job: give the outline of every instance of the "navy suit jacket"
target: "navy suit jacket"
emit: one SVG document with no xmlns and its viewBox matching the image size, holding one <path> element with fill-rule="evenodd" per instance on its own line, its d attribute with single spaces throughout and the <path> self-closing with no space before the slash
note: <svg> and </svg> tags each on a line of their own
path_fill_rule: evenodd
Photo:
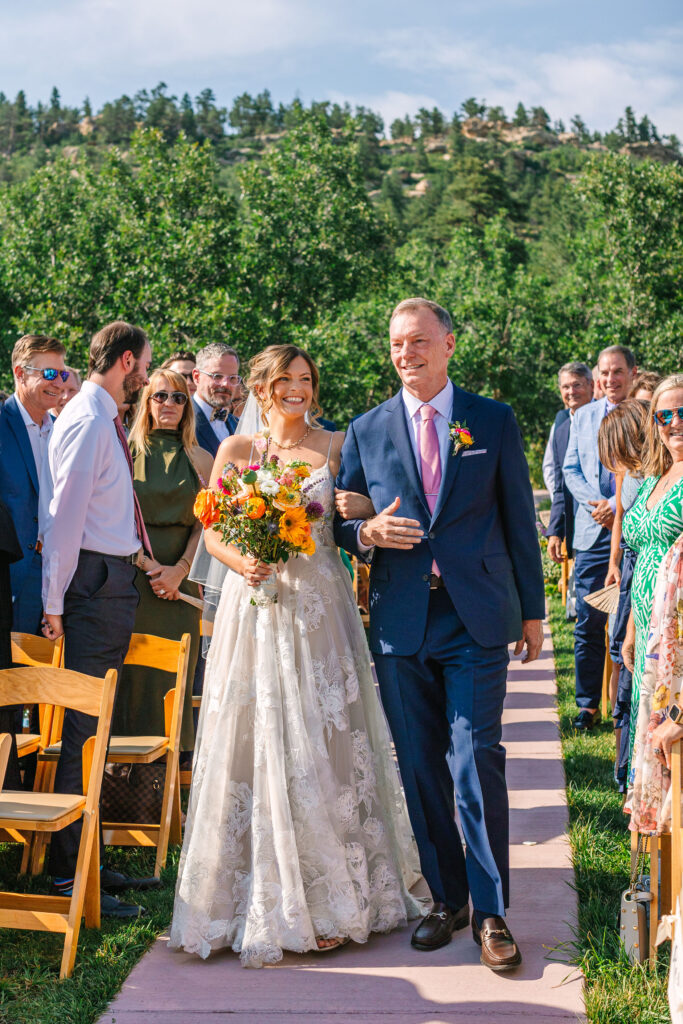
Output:
<svg viewBox="0 0 683 1024">
<path fill-rule="evenodd" d="M 546 532 L 547 537 L 556 536 L 567 541 L 567 548 L 571 554 L 574 526 L 575 501 L 565 481 L 562 468 L 568 445 L 571 422 L 570 410 L 564 409 L 556 415 L 552 446 L 553 463 L 556 485 L 552 501 L 550 519 Z"/>
<path fill-rule="evenodd" d="M 376 548 L 372 558 L 370 585 L 370 646 L 374 653 L 407 656 L 416 653 L 424 639 L 429 601 L 429 583 L 432 560 L 436 560 L 457 614 L 476 643 L 489 648 L 518 640 L 522 634 L 522 619 L 543 619 L 545 612 L 544 585 L 532 490 L 520 432 L 511 407 L 464 391 L 455 385 L 451 420 L 466 423 L 475 441 L 471 447 L 449 455 L 442 473 L 442 483 L 433 515 L 429 511 L 411 443 L 401 393 L 350 423 L 343 447 L 337 487 L 368 495 L 377 510 L 387 507 L 398 494 L 402 503 L 397 515 L 419 520 L 427 537 L 410 551 Z M 359 555 L 357 537 L 360 521 L 335 517 L 335 540 L 351 554 Z"/>
<path fill-rule="evenodd" d="M 11 395 L 0 408 L 0 493 L 8 509 L 16 530 L 23 557 L 10 566 L 11 582 L 15 613 L 14 628 L 33 633 L 38 631 L 42 609 L 41 587 L 42 559 L 35 549 L 38 536 L 39 480 L 29 436 L 15 396 Z"/>
<path fill-rule="evenodd" d="M 221 443 L 215 433 L 210 422 L 198 404 L 193 400 L 193 408 L 195 416 L 195 430 L 197 438 L 197 442 L 200 447 L 209 452 L 215 458 L 216 454 Z M 237 424 L 235 417 L 229 414 L 225 420 L 230 435 L 234 434 Z"/>
</svg>

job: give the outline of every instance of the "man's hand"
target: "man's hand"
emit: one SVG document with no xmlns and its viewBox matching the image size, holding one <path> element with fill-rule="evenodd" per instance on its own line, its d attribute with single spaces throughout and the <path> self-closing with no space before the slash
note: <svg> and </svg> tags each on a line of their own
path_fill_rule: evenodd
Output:
<svg viewBox="0 0 683 1024">
<path fill-rule="evenodd" d="M 44 636 L 50 640 L 54 641 L 64 634 L 62 615 L 55 615 L 44 613 L 42 621 L 42 631 Z"/>
<path fill-rule="evenodd" d="M 562 540 L 557 536 L 552 535 L 548 538 L 547 551 L 549 558 L 556 563 L 560 564 L 565 560 L 562 554 Z"/>
<path fill-rule="evenodd" d="M 524 620 L 522 624 L 523 635 L 521 639 L 517 641 L 514 651 L 515 656 L 521 654 L 525 646 L 527 650 L 525 657 L 521 661 L 525 664 L 537 659 L 541 651 L 543 643 L 543 635 L 542 620 Z"/>
<path fill-rule="evenodd" d="M 339 513 L 345 520 L 352 519 L 367 519 L 375 514 L 375 509 L 370 498 L 356 492 L 337 490 L 335 492 L 335 502 L 336 508 Z"/>
<path fill-rule="evenodd" d="M 589 501 L 588 504 L 594 506 L 593 512 L 591 513 L 594 520 L 606 529 L 611 529 L 614 519 L 614 514 L 607 498 L 599 501 Z"/>
<path fill-rule="evenodd" d="M 396 497 L 393 502 L 377 515 L 365 522 L 359 530 L 359 539 L 363 545 L 403 550 L 411 550 L 423 537 L 423 530 L 421 525 L 417 520 L 395 517 L 395 513 L 400 506 L 400 498 Z"/>
</svg>

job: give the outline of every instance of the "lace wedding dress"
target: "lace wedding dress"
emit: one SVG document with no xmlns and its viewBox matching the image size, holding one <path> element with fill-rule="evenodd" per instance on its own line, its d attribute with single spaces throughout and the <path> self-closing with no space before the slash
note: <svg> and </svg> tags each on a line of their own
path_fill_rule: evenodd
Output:
<svg viewBox="0 0 683 1024">
<path fill-rule="evenodd" d="M 348 937 L 364 943 L 371 932 L 387 932 L 426 911 L 408 891 L 419 878 L 419 862 L 394 762 L 388 728 L 375 689 L 363 627 L 355 604 L 349 574 L 340 559 L 332 534 L 334 483 L 327 464 L 310 475 L 306 498 L 322 503 L 327 515 L 315 526 L 316 554 L 291 559 L 278 575 L 278 602 L 262 608 L 250 604 L 252 592 L 240 575 L 226 574 L 208 658 L 191 789 L 171 930 L 171 946 L 207 957 L 211 951 L 228 946 L 240 954 L 244 966 L 256 967 L 281 960 L 283 950 L 316 950 L 316 938 Z"/>
</svg>

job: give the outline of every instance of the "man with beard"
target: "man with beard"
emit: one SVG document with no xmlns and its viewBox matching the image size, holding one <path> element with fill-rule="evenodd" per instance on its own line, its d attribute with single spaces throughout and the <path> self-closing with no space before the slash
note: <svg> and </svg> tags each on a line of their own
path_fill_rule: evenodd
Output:
<svg viewBox="0 0 683 1024">
<path fill-rule="evenodd" d="M 195 367 L 192 372 L 197 389 L 192 398 L 198 444 L 215 457 L 220 443 L 234 433 L 237 423 L 231 412 L 234 397 L 238 394 L 241 384 L 239 373 L 239 359 L 235 350 L 225 343 L 216 342 L 203 347 L 197 354 Z"/>
<path fill-rule="evenodd" d="M 132 482 L 133 464 L 117 409 L 120 404 L 135 402 L 140 389 L 146 384 L 151 357 L 150 343 L 142 330 L 120 320 L 106 326 L 94 336 L 90 347 L 88 379 L 57 419 L 48 450 L 47 501 L 42 507 L 43 565 L 43 632 L 50 640 L 65 634 L 65 667 L 101 678 L 109 668 L 121 669 L 133 631 L 138 595 L 135 585 L 136 564 L 147 570 L 155 567 Z M 95 729 L 92 717 L 68 708 L 64 720 L 61 752 L 55 779 L 55 791 L 63 793 L 82 792 L 82 746 Z M 55 894 L 69 895 L 73 884 L 81 825 L 79 821 L 52 837 L 50 866 Z M 155 879 L 135 879 L 102 869 L 102 914 L 119 918 L 139 916 L 143 912 L 139 906 L 121 902 L 110 894 L 130 888 L 148 888 L 157 883 Z"/>
</svg>

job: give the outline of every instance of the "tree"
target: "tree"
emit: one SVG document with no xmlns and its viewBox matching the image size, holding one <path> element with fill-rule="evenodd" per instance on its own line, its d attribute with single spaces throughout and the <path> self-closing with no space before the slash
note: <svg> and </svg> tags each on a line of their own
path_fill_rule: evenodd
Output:
<svg viewBox="0 0 683 1024">
<path fill-rule="evenodd" d="M 485 102 L 479 103 L 473 96 L 462 103 L 461 108 L 466 117 L 483 117 L 486 110 L 486 106 Z"/>
<path fill-rule="evenodd" d="M 3 347 L 7 359 L 15 336 L 26 331 L 40 331 L 57 336 L 68 345 L 74 365 L 84 367 L 90 335 L 108 321 L 123 316 L 148 330 L 157 351 L 162 353 L 178 330 L 205 342 L 219 334 L 236 337 L 248 314 L 235 304 L 237 230 L 235 203 L 217 187 L 215 161 L 208 147 L 199 147 L 181 137 L 175 146 L 168 146 L 159 130 L 145 129 L 134 134 L 129 161 L 116 152 L 108 153 L 98 170 L 82 157 L 75 162 L 61 157 L 35 173 L 29 180 L 4 190 L 0 198 L 0 296 L 4 296 L 2 313 Z"/>
<path fill-rule="evenodd" d="M 227 116 L 227 110 L 222 107 L 217 107 L 213 90 L 206 88 L 195 98 L 197 133 L 200 139 L 207 139 L 214 144 L 221 142 L 224 138 L 224 127 Z"/>
<path fill-rule="evenodd" d="M 506 119 L 505 112 L 502 106 L 494 106 L 487 108 L 486 117 L 489 122 L 505 122 Z"/>
<path fill-rule="evenodd" d="M 586 124 L 580 115 L 576 114 L 571 118 L 570 125 L 571 129 L 578 137 L 581 142 L 586 142 L 590 141 L 590 133 Z"/>
<path fill-rule="evenodd" d="M 243 197 L 240 281 L 246 301 L 259 315 L 264 338 L 274 329 L 279 337 L 286 337 L 293 325 L 314 321 L 318 311 L 332 306 L 381 281 L 389 259 L 387 227 L 368 200 L 360 168 L 355 157 L 353 136 L 347 136 L 343 145 L 337 144 L 326 121 L 307 114 L 276 148 L 265 153 L 262 162 L 249 164 L 239 173 Z"/>
<path fill-rule="evenodd" d="M 134 101 L 128 95 L 124 95 L 118 99 L 105 104 L 98 116 L 98 130 L 101 131 L 105 142 L 120 145 L 129 143 L 136 126 L 136 113 Z"/>
<path fill-rule="evenodd" d="M 533 127 L 547 130 L 550 125 L 550 118 L 546 110 L 541 106 L 536 107 L 532 107 L 530 122 Z"/>
<path fill-rule="evenodd" d="M 513 120 L 513 124 L 518 127 L 526 127 L 529 123 L 529 118 L 526 110 L 523 104 L 519 102 L 516 108 Z"/>
</svg>

